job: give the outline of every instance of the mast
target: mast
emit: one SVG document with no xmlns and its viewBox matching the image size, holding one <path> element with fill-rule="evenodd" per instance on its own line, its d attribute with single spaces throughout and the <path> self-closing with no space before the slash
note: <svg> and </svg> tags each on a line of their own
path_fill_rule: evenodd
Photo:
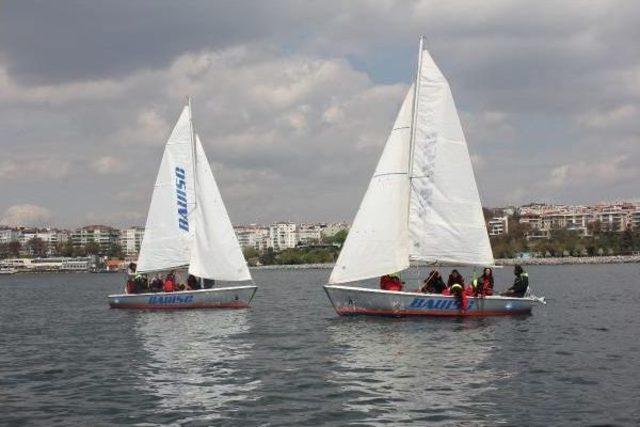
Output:
<svg viewBox="0 0 640 427">
<path fill-rule="evenodd" d="M 407 222 L 407 227 L 409 227 L 409 223 L 411 204 L 411 198 L 413 167 L 413 162 L 415 146 L 416 131 L 417 117 L 417 113 L 419 98 L 420 81 L 422 65 L 422 59 L 424 40 L 424 36 L 421 35 L 419 39 L 419 47 L 417 68 L 415 84 L 414 85 L 414 94 L 411 127 L 411 133 L 409 151 L 409 160 L 407 180 L 408 184 Z"/>
<path fill-rule="evenodd" d="M 195 210 L 197 197 L 195 197 L 196 191 L 196 154 L 195 133 L 192 115 L 191 98 L 189 95 L 187 98 L 189 110 L 189 115 L 190 133 L 192 153 L 192 171 L 194 191 L 194 208 Z"/>
</svg>

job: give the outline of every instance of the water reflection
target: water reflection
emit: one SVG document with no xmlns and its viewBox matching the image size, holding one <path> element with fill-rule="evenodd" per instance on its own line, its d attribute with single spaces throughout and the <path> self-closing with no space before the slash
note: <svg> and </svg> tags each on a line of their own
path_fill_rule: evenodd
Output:
<svg viewBox="0 0 640 427">
<path fill-rule="evenodd" d="M 245 311 L 198 310 L 189 312 L 152 312 L 140 313 L 135 323 L 135 333 L 140 339 L 147 358 L 139 363 L 140 386 L 142 391 L 158 398 L 157 412 L 173 415 L 175 419 L 183 422 L 195 419 L 203 420 L 222 416 L 219 410 L 223 408 L 228 410 L 248 398 L 249 392 L 257 387 L 259 382 L 243 373 L 239 366 L 252 349 L 252 342 L 246 339 L 249 328 Z"/>
<path fill-rule="evenodd" d="M 484 319 L 454 319 L 413 320 L 363 319 L 338 319 L 330 324 L 329 329 L 332 344 L 338 349 L 335 362 L 338 367 L 331 378 L 345 393 L 344 409 L 369 423 L 386 422 L 398 423 L 419 421 L 433 423 L 467 420 L 471 421 L 486 420 L 491 413 L 491 403 L 482 396 L 492 389 L 494 380 L 503 374 L 489 363 L 488 358 L 495 343 L 492 321 Z M 468 418 L 472 412 L 474 418 Z"/>
</svg>

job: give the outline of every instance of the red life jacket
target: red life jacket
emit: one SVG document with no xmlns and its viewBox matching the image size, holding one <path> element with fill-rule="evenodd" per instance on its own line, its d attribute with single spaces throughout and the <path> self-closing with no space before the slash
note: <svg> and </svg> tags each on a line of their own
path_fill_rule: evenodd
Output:
<svg viewBox="0 0 640 427">
<path fill-rule="evenodd" d="M 131 294 L 135 293 L 135 283 L 133 279 L 129 279 L 126 284 L 126 292 L 127 294 Z"/>
<path fill-rule="evenodd" d="M 173 279 L 167 279 L 164 281 L 163 290 L 165 292 L 171 292 L 175 291 L 175 283 Z"/>
<path fill-rule="evenodd" d="M 381 277 L 380 286 L 382 290 L 395 291 L 402 291 L 403 287 L 401 282 L 398 277 L 394 277 L 387 275 Z"/>
</svg>

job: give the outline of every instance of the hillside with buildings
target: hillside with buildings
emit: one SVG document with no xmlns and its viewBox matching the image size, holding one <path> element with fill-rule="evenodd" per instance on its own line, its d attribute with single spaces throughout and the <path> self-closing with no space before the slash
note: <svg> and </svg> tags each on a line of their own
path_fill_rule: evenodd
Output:
<svg viewBox="0 0 640 427">
<path fill-rule="evenodd" d="M 611 204 L 581 205 L 558 205 L 539 203 L 484 210 L 495 258 L 628 255 L 640 252 L 640 203 L 620 202 Z M 88 225 L 72 230 L 52 228 L 0 227 L 0 267 L 9 267 L 21 270 L 64 270 L 119 269 L 127 262 L 136 261 L 144 233 L 144 227 L 131 227 L 120 229 L 104 225 Z M 240 244 L 250 265 L 297 264 L 334 262 L 349 228 L 347 223 L 309 223 L 275 222 L 269 225 L 252 224 L 234 226 Z"/>
</svg>

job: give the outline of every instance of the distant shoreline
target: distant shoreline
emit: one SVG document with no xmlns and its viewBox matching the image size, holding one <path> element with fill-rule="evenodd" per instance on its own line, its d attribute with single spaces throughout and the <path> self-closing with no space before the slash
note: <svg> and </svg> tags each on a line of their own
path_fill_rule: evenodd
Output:
<svg viewBox="0 0 640 427">
<path fill-rule="evenodd" d="M 640 255 L 623 255 L 619 256 L 607 256 L 585 257 L 558 257 L 536 258 L 518 258 L 496 259 L 494 264 L 504 266 L 510 266 L 518 264 L 523 265 L 563 265 L 586 264 L 613 264 L 636 263 L 640 263 Z M 319 264 L 275 265 L 255 266 L 250 269 L 262 270 L 285 269 L 332 269 L 335 263 L 321 263 Z"/>
</svg>

